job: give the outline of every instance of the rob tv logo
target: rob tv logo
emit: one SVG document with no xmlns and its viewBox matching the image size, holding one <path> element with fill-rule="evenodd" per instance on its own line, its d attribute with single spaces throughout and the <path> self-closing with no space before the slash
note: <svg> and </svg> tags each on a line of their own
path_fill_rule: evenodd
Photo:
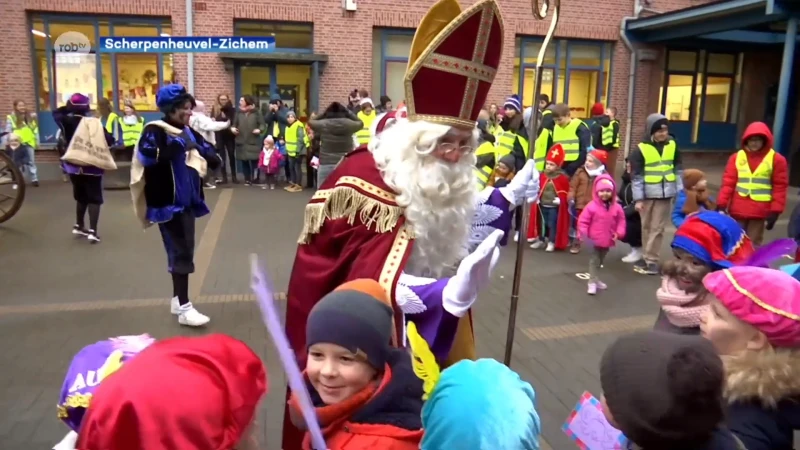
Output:
<svg viewBox="0 0 800 450">
<path fill-rule="evenodd" d="M 70 31 L 60 35 L 53 44 L 53 49 L 56 54 L 56 63 L 63 65 L 79 65 L 87 63 L 86 56 L 90 54 L 91 50 L 91 44 L 89 38 L 82 33 L 74 31 Z"/>
</svg>

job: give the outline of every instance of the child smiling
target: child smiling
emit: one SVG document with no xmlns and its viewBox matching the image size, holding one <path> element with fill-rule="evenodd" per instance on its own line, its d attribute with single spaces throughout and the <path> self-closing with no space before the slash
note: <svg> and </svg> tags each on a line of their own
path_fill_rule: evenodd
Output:
<svg viewBox="0 0 800 450">
<path fill-rule="evenodd" d="M 410 356 L 407 351 L 389 347 L 393 326 L 393 312 L 383 288 L 375 280 L 355 280 L 341 286 L 314 306 L 309 316 L 306 329 L 307 339 L 306 383 L 329 450 L 343 450 L 372 448 L 386 450 L 417 450 L 422 436 L 421 412 L 422 404 L 422 383 L 413 373 Z M 295 427 L 304 428 L 297 399 L 293 395 L 289 402 L 289 412 Z M 303 449 L 310 449 L 310 439 L 307 434 L 303 442 Z"/>
</svg>

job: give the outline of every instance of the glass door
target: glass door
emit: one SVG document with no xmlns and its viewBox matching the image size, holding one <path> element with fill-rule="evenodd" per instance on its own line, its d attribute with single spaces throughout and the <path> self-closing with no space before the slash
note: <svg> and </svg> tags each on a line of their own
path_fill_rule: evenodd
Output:
<svg viewBox="0 0 800 450">
<path fill-rule="evenodd" d="M 529 105 L 538 104 L 538 102 L 534 101 L 536 74 L 536 68 L 524 68 L 523 91 L 522 99 L 523 105 Z M 551 100 L 554 98 L 554 84 L 553 82 L 555 75 L 554 69 L 550 69 L 544 68 L 542 73 L 543 77 L 542 79 L 541 94 L 547 94 Z"/>
<path fill-rule="evenodd" d="M 255 100 L 259 110 L 265 115 L 269 108 L 269 102 L 275 85 L 273 79 L 275 75 L 274 66 L 264 65 L 243 65 L 238 67 L 236 75 L 236 96 L 232 101 L 235 107 L 238 107 L 238 100 L 243 96 L 248 95 L 252 96 Z"/>
</svg>

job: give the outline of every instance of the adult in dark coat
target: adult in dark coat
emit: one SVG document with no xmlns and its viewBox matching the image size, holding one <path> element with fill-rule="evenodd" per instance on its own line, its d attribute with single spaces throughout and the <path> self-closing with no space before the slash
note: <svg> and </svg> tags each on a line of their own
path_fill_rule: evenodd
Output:
<svg viewBox="0 0 800 450">
<path fill-rule="evenodd" d="M 255 100 L 252 96 L 246 95 L 239 100 L 239 110 L 236 115 L 233 123 L 231 129 L 236 137 L 236 159 L 241 162 L 243 172 L 246 186 L 252 184 L 254 174 L 257 169 L 257 162 L 263 145 L 262 132 L 264 132 L 266 127 L 263 117 L 257 107 Z"/>
</svg>

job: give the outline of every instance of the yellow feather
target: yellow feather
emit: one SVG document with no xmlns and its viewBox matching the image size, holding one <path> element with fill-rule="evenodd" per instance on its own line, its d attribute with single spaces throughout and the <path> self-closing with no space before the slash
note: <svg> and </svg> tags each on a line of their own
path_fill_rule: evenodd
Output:
<svg viewBox="0 0 800 450">
<path fill-rule="evenodd" d="M 440 377 L 440 369 L 432 352 L 429 347 L 428 343 L 422 338 L 413 322 L 408 322 L 407 327 L 407 337 L 412 350 L 413 364 L 413 369 L 417 377 L 423 381 L 423 389 L 424 391 L 423 400 L 427 400 L 438 382 Z"/>
<path fill-rule="evenodd" d="M 110 355 L 99 371 L 101 381 L 118 370 L 122 367 L 123 352 L 119 350 L 116 350 L 110 354 Z"/>
</svg>

